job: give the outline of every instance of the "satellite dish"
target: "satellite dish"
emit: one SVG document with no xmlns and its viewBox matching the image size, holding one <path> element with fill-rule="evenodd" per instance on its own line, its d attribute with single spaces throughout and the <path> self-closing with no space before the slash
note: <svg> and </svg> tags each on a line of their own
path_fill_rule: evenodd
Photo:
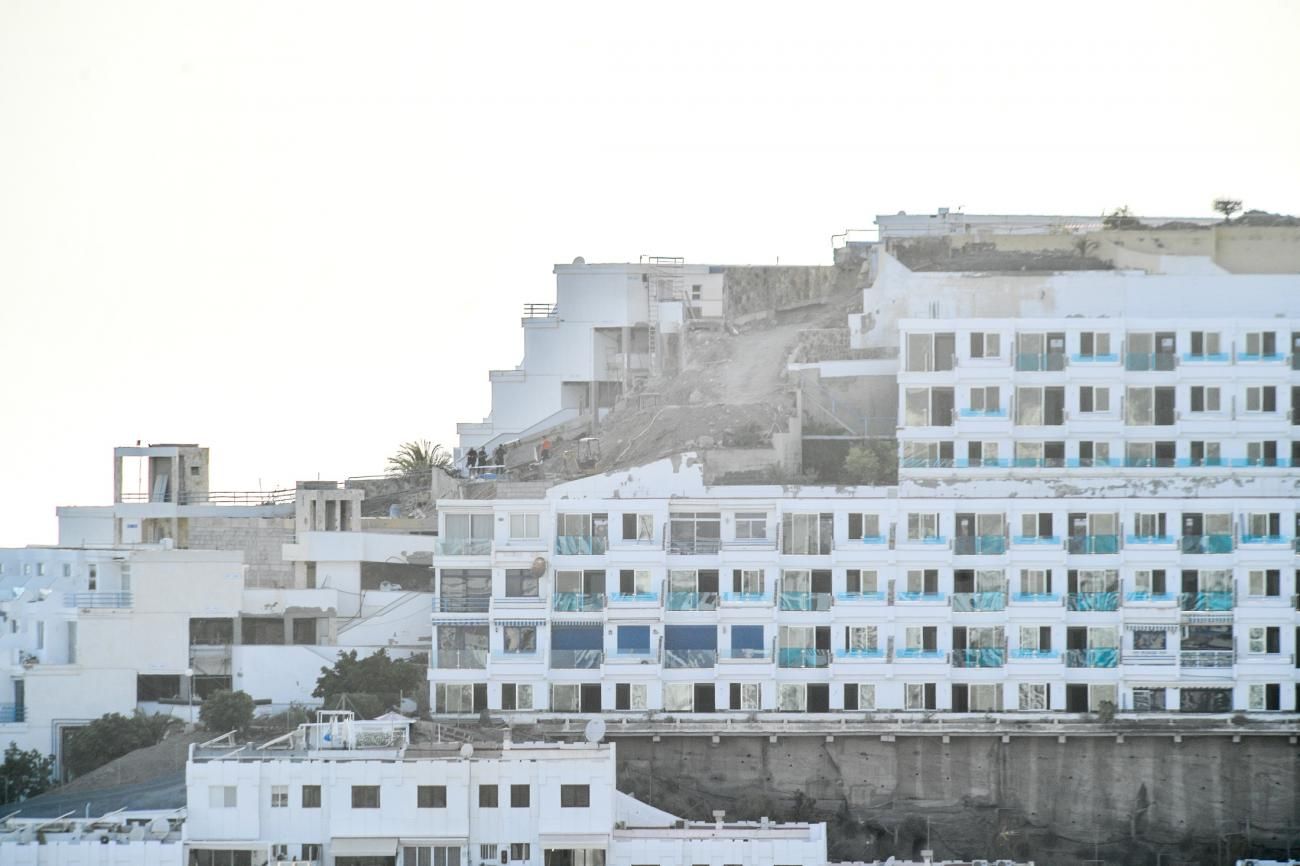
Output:
<svg viewBox="0 0 1300 866">
<path fill-rule="evenodd" d="M 133 824 L 128 834 L 128 839 L 131 841 L 143 841 L 145 837 L 145 827 L 140 824 Z"/>
<path fill-rule="evenodd" d="M 535 577 L 540 577 L 544 575 L 547 567 L 547 562 L 546 558 L 542 556 L 537 556 L 532 563 L 532 575 Z"/>
<path fill-rule="evenodd" d="M 572 263 L 575 265 L 582 265 L 586 263 L 585 258 L 581 256 L 576 256 Z"/>
<path fill-rule="evenodd" d="M 598 718 L 590 720 L 585 727 L 584 734 L 586 741 L 593 744 L 597 744 L 603 739 L 606 732 L 606 724 L 604 720 Z"/>
<path fill-rule="evenodd" d="M 468 743 L 464 743 L 460 748 L 459 753 L 462 759 L 468 759 L 474 754 L 474 748 L 472 744 Z"/>
<path fill-rule="evenodd" d="M 151 835 L 156 838 L 161 838 L 166 836 L 171 831 L 170 823 L 166 818 L 158 817 L 149 822 L 148 826 L 148 830 Z"/>
</svg>

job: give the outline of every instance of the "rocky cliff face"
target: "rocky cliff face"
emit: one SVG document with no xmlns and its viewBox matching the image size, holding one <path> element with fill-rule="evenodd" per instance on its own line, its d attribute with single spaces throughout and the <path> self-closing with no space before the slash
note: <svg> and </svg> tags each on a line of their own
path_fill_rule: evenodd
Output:
<svg viewBox="0 0 1300 866">
<path fill-rule="evenodd" d="M 1284 856 L 1288 846 L 1300 851 L 1300 752 L 1288 736 L 1188 736 L 1176 743 L 1171 735 L 1129 735 L 1121 743 L 1114 737 L 1016 736 L 1005 742 L 997 736 L 907 737 L 886 743 L 878 736 L 792 737 L 724 737 L 715 745 L 708 737 L 618 738 L 619 788 L 662 808 L 689 817 L 708 816 L 713 809 L 725 809 L 730 817 L 828 820 L 833 860 L 866 860 L 918 856 L 928 834 L 937 859 L 1032 859 L 1055 866 L 1102 858 L 1111 864 L 1151 864 L 1162 851 L 1168 860 L 1216 863 L 1247 857 Z"/>
</svg>

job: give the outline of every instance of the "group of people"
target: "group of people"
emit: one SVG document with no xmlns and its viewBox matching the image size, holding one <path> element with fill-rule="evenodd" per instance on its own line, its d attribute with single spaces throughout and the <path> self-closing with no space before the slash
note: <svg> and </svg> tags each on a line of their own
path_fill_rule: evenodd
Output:
<svg viewBox="0 0 1300 866">
<path fill-rule="evenodd" d="M 489 469 L 494 469 L 499 472 L 504 470 L 507 456 L 507 451 L 504 444 L 498 444 L 491 456 L 491 464 L 489 460 L 489 455 L 483 447 L 469 449 L 466 454 L 466 464 L 470 477 L 475 477 Z"/>
</svg>

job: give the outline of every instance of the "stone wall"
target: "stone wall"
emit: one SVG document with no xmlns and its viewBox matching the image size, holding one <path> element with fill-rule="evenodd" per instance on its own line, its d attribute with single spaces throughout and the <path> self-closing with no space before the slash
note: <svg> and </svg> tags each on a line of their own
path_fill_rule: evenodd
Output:
<svg viewBox="0 0 1300 866">
<path fill-rule="evenodd" d="M 709 737 L 617 737 L 620 789 L 676 814 L 697 817 L 723 808 L 729 817 L 829 820 L 832 861 L 917 857 L 926 844 L 926 819 L 937 859 L 1003 858 L 1028 859 L 1060 866 L 1098 858 L 1110 864 L 1151 864 L 1162 851 L 1167 860 L 1218 863 L 1249 856 L 1285 855 L 1288 840 L 1300 851 L 1300 751 L 1289 736 L 1187 736 L 1177 743 L 1171 735 L 1068 737 L 949 736 L 899 736 L 891 742 L 876 736 L 722 737 L 715 745 Z"/>
<path fill-rule="evenodd" d="M 246 587 L 288 588 L 294 585 L 294 567 L 282 559 L 282 545 L 294 541 L 295 535 L 292 518 L 188 518 L 187 545 L 192 549 L 242 550 L 246 567 Z"/>
</svg>

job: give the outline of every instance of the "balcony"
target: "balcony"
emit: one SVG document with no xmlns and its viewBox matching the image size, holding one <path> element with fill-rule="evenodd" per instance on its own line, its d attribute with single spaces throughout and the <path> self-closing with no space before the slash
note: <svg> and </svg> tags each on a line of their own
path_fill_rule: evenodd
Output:
<svg viewBox="0 0 1300 866">
<path fill-rule="evenodd" d="M 663 663 L 664 669 L 699 669 L 712 668 L 716 666 L 718 657 L 718 650 L 706 649 L 665 649 Z"/>
<path fill-rule="evenodd" d="M 602 593 L 588 593 L 558 592 L 553 594 L 552 601 L 552 609 L 557 612 L 596 612 L 604 610 L 606 605 L 606 596 Z"/>
<path fill-rule="evenodd" d="M 1061 544 L 1061 536 L 1052 535 L 1050 536 L 1013 536 L 1013 546 L 1028 546 L 1059 547 Z"/>
<path fill-rule="evenodd" d="M 954 554 L 959 555 L 998 555 L 1006 553 L 1006 538 L 1002 535 L 978 535 L 976 536 L 958 536 L 954 538 Z"/>
<path fill-rule="evenodd" d="M 1006 649 L 1001 647 L 992 648 L 977 648 L 953 649 L 951 657 L 952 667 L 963 668 L 1000 668 L 1005 666 L 1006 660 Z"/>
<path fill-rule="evenodd" d="M 670 539 L 668 543 L 668 553 L 672 555 L 716 555 L 721 551 L 722 543 L 720 539 L 700 539 Z"/>
<path fill-rule="evenodd" d="M 556 555 L 603 555 L 607 553 L 608 543 L 606 538 L 587 536 L 557 536 L 555 550 Z"/>
<path fill-rule="evenodd" d="M 1240 540 L 1242 545 L 1285 545 L 1289 546 L 1293 545 L 1293 538 L 1281 535 L 1257 535 L 1243 534 Z"/>
<path fill-rule="evenodd" d="M 1181 355 L 1182 361 L 1186 363 L 1228 363 L 1231 359 L 1228 353 L 1192 353 L 1188 352 Z"/>
<path fill-rule="evenodd" d="M 721 548 L 729 550 L 775 550 L 777 546 L 777 538 L 759 537 L 761 538 L 736 538 L 726 539 L 721 542 Z"/>
<path fill-rule="evenodd" d="M 1119 594 L 1117 590 L 1110 592 L 1077 592 L 1067 594 L 1067 611 L 1117 611 L 1119 607 Z"/>
<path fill-rule="evenodd" d="M 1118 363 L 1120 359 L 1118 353 L 1088 354 L 1072 353 L 1070 356 L 1071 363 Z"/>
<path fill-rule="evenodd" d="M 830 664 L 832 654 L 830 650 L 824 649 L 796 648 L 777 648 L 778 666 L 782 668 L 827 668 Z"/>
<path fill-rule="evenodd" d="M 608 600 L 610 606 L 626 604 L 638 604 L 657 603 L 659 599 L 658 593 L 652 592 L 629 593 L 616 592 L 609 595 Z"/>
<path fill-rule="evenodd" d="M 884 650 L 880 648 L 858 648 L 854 649 L 844 649 L 836 650 L 834 654 L 836 660 L 841 662 L 864 661 L 882 661 L 886 658 L 886 654 Z"/>
<path fill-rule="evenodd" d="M 1067 538 L 1067 552 L 1071 554 L 1092 555 L 1102 555 L 1115 554 L 1119 552 L 1119 536 L 1115 534 L 1097 534 L 1095 535 L 1071 536 Z"/>
<path fill-rule="evenodd" d="M 1066 353 L 1056 352 L 1047 353 L 1017 353 L 1015 369 L 1020 372 L 1039 371 L 1061 371 L 1065 369 L 1067 361 Z"/>
<path fill-rule="evenodd" d="M 833 597 L 832 593 L 808 592 L 781 592 L 779 596 L 779 610 L 786 611 L 829 611 L 833 604 Z"/>
<path fill-rule="evenodd" d="M 1125 354 L 1125 369 L 1129 371 L 1171 371 L 1176 368 L 1178 356 L 1174 353 L 1130 353 Z"/>
<path fill-rule="evenodd" d="M 1012 595 L 1012 600 L 1017 603 L 1052 603 L 1059 602 L 1060 598 L 1059 594 L 1047 592 L 1038 593 L 1026 592 L 1019 592 Z"/>
<path fill-rule="evenodd" d="M 1237 363 L 1278 363 L 1287 361 L 1287 355 L 1280 353 L 1252 353 L 1242 352 L 1236 354 L 1235 359 Z"/>
<path fill-rule="evenodd" d="M 718 606 L 719 596 L 718 592 L 679 592 L 669 591 L 666 598 L 666 609 L 676 611 L 709 611 L 716 610 Z"/>
<path fill-rule="evenodd" d="M 903 591 L 897 593 L 896 600 L 900 602 L 944 602 L 946 597 L 944 593 L 938 592 Z"/>
<path fill-rule="evenodd" d="M 133 607 L 133 594 L 129 592 L 86 592 L 82 593 L 67 593 L 64 597 L 64 606 L 74 608 L 117 609 L 127 609 Z"/>
<path fill-rule="evenodd" d="M 908 648 L 902 648 L 895 653 L 898 660 L 917 661 L 946 661 L 947 657 L 947 652 L 942 650 L 934 649 Z"/>
<path fill-rule="evenodd" d="M 550 661 L 549 668 L 554 669 L 598 669 L 604 664 L 604 652 L 600 649 L 551 649 L 550 654 Z"/>
<path fill-rule="evenodd" d="M 744 648 L 732 647 L 719 650 L 719 660 L 725 662 L 769 662 L 772 657 L 770 650 L 763 648 Z"/>
<path fill-rule="evenodd" d="M 1208 534 L 1206 535 L 1185 535 L 1181 537 L 1180 542 L 1181 552 L 1188 554 L 1222 554 L 1231 553 L 1234 547 L 1232 534 Z"/>
<path fill-rule="evenodd" d="M 958 417 L 965 419 L 979 419 L 983 418 L 1004 419 L 1008 417 L 1008 410 L 1000 408 L 986 409 L 962 408 L 958 412 Z"/>
<path fill-rule="evenodd" d="M 961 592 L 951 594 L 953 612 L 970 612 L 1001 611 L 1006 609 L 1007 594 L 1002 591 L 988 591 L 984 592 Z"/>
<path fill-rule="evenodd" d="M 763 592 L 722 592 L 721 599 L 724 604 L 771 604 L 771 598 Z"/>
<path fill-rule="evenodd" d="M 836 601 L 842 603 L 853 603 L 884 602 L 888 599 L 885 592 L 843 592 L 835 594 Z"/>
<path fill-rule="evenodd" d="M 1178 598 L 1181 611 L 1231 611 L 1234 607 L 1234 593 L 1230 591 L 1214 591 L 1209 592 L 1181 593 Z"/>
<path fill-rule="evenodd" d="M 0 705 L 0 724 L 9 724 L 25 722 L 25 706 L 20 704 L 6 703 Z"/>
<path fill-rule="evenodd" d="M 1135 546 L 1139 545 L 1154 546 L 1163 546 L 1175 544 L 1177 540 L 1175 537 L 1166 535 L 1139 535 L 1129 534 L 1125 536 L 1125 544 Z"/>
<path fill-rule="evenodd" d="M 1013 660 L 1020 661 L 1045 660 L 1054 660 L 1059 658 L 1059 651 L 1052 649 L 1041 649 L 1019 648 L 1012 651 L 1010 655 Z"/>
<path fill-rule="evenodd" d="M 648 647 L 619 647 L 605 660 L 607 664 L 655 664 L 659 662 L 658 652 Z"/>
<path fill-rule="evenodd" d="M 494 663 L 540 663 L 543 659 L 541 652 L 537 648 L 528 650 L 514 651 L 494 650 L 489 654 Z"/>
<path fill-rule="evenodd" d="M 432 599 L 432 610 L 437 613 L 486 613 L 490 610 L 491 602 L 491 596 L 453 596 L 449 597 L 437 596 Z"/>
<path fill-rule="evenodd" d="M 1179 653 L 1179 666 L 1183 668 L 1202 668 L 1219 669 L 1232 668 L 1235 662 L 1235 652 L 1231 650 L 1184 650 Z"/>
<path fill-rule="evenodd" d="M 445 538 L 435 540 L 435 554 L 439 556 L 489 556 L 492 551 L 493 541 L 489 538 Z"/>
<path fill-rule="evenodd" d="M 489 652 L 485 649 L 444 649 L 440 648 L 435 651 L 432 662 L 432 667 L 439 669 L 463 670 L 468 669 L 486 669 Z"/>
<path fill-rule="evenodd" d="M 1141 604 L 1146 603 L 1150 604 L 1171 603 L 1176 600 L 1176 596 L 1172 593 L 1165 592 L 1157 593 L 1146 591 L 1133 591 L 1125 594 L 1125 600 L 1128 602 Z"/>
<path fill-rule="evenodd" d="M 1118 648 L 1106 648 L 1066 649 L 1065 661 L 1068 668 L 1114 668 L 1118 666 L 1120 655 Z"/>
</svg>

